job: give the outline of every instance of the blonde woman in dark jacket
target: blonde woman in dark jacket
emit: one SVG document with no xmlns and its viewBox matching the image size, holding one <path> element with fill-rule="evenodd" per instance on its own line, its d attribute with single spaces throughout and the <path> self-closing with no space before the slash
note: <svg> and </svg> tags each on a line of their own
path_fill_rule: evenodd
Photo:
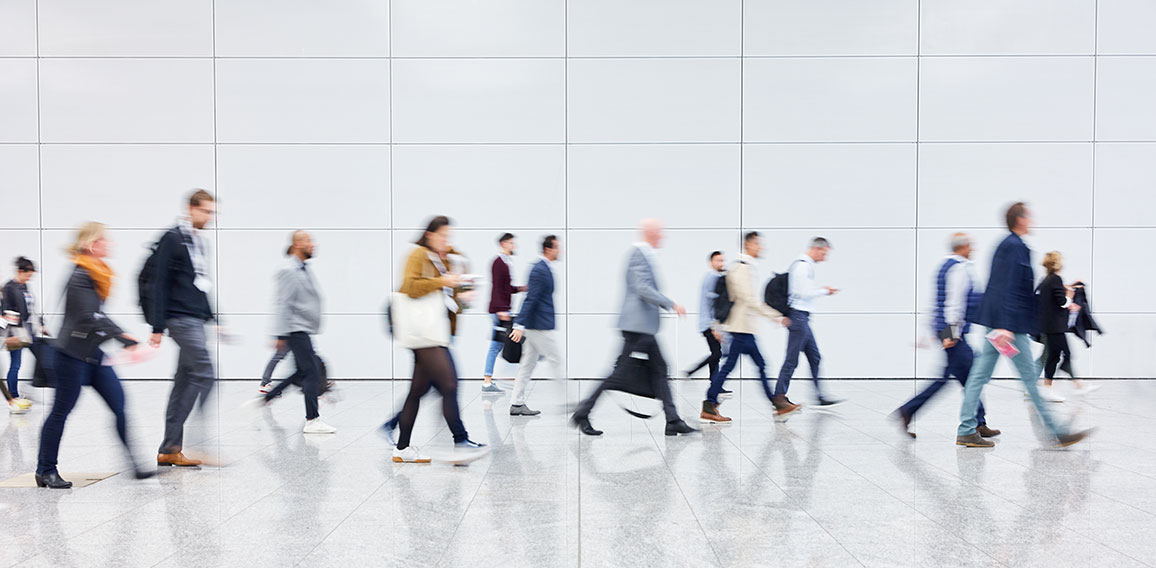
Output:
<svg viewBox="0 0 1156 568">
<path fill-rule="evenodd" d="M 56 363 L 57 386 L 52 409 L 42 428 L 35 480 L 38 486 L 59 489 L 71 488 L 72 483 L 61 478 L 57 469 L 59 447 L 66 420 L 78 400 L 82 386 L 89 385 L 101 396 L 115 416 L 117 432 L 139 479 L 150 477 L 156 472 L 137 469 L 129 444 L 124 392 L 120 381 L 112 367 L 106 364 L 101 345 L 112 338 L 128 349 L 135 349 L 138 341 L 126 333 L 102 312 L 102 308 L 110 293 L 113 281 L 113 271 L 103 260 L 108 254 L 109 244 L 103 224 L 91 222 L 81 227 L 70 250 L 74 267 L 66 286 L 64 322 L 55 345 L 59 351 Z"/>
</svg>

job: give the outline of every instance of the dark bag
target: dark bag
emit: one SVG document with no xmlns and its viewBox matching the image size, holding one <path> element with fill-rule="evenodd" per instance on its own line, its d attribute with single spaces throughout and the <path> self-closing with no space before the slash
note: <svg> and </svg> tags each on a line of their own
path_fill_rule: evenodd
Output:
<svg viewBox="0 0 1156 568">
<path fill-rule="evenodd" d="M 779 312 L 785 315 L 789 315 L 789 274 L 790 270 L 798 260 L 792 262 L 787 272 L 781 273 L 776 273 L 767 284 L 764 290 L 764 299 L 765 303 Z"/>
<path fill-rule="evenodd" d="M 157 260 L 156 258 L 161 238 L 155 242 L 149 246 L 149 253 L 138 275 L 138 305 L 142 308 L 142 312 L 148 324 L 154 328 L 162 326 L 164 322 L 157 322 L 149 321 L 150 309 L 153 303 L 152 292 L 152 276 L 156 269 Z M 161 237 L 163 239 L 166 234 L 175 231 L 179 232 L 179 228 L 173 227 L 165 232 Z"/>
<path fill-rule="evenodd" d="M 524 335 L 521 341 L 515 342 L 508 334 L 504 334 L 502 341 L 503 341 L 502 358 L 509 363 L 517 364 L 521 361 L 523 346 L 525 340 Z"/>
<path fill-rule="evenodd" d="M 513 320 L 506 321 L 498 320 L 497 324 L 493 326 L 492 341 L 497 342 L 505 342 L 507 338 L 512 331 L 513 327 Z"/>
<path fill-rule="evenodd" d="M 713 319 L 721 323 L 725 322 L 729 316 L 734 303 L 730 298 L 725 274 L 718 278 L 714 287 L 715 297 L 712 304 Z"/>
<path fill-rule="evenodd" d="M 30 349 L 36 360 L 34 369 L 32 385 L 37 388 L 56 388 L 56 379 L 54 371 L 54 363 L 56 355 L 56 348 L 48 341 L 44 341 L 38 340 L 33 343 Z"/>
</svg>

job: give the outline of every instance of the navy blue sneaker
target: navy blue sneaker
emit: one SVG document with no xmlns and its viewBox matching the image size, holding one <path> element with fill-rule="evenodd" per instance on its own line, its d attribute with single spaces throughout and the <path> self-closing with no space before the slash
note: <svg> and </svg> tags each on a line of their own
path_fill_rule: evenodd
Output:
<svg viewBox="0 0 1156 568">
<path fill-rule="evenodd" d="M 487 444 L 478 443 L 468 439 L 460 442 L 455 442 L 455 448 L 460 449 L 471 449 L 475 450 L 480 449 L 487 447 Z"/>
</svg>

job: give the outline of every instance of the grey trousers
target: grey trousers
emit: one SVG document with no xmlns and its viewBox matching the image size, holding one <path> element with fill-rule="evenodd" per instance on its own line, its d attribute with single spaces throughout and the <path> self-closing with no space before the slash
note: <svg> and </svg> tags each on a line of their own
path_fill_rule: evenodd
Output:
<svg viewBox="0 0 1156 568">
<path fill-rule="evenodd" d="M 183 448 L 184 425 L 199 397 L 203 403 L 214 386 L 215 374 L 206 342 L 205 321 L 195 317 L 175 317 L 165 321 L 170 336 L 179 346 L 178 363 L 167 407 L 165 421 L 165 435 L 157 453 L 168 454 L 180 453 Z"/>
</svg>

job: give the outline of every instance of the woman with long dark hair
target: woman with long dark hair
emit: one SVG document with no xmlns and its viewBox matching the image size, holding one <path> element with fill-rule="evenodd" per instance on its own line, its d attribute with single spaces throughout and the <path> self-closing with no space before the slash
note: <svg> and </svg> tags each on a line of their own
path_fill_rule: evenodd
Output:
<svg viewBox="0 0 1156 568">
<path fill-rule="evenodd" d="M 11 413 L 24 413 L 31 407 L 31 401 L 20 395 L 18 377 L 21 368 L 24 348 L 29 348 L 37 358 L 48 353 L 42 347 L 48 333 L 42 314 L 28 285 L 37 271 L 33 262 L 22 256 L 15 260 L 16 276 L 3 285 L 2 309 L 6 317 L 14 318 L 8 325 L 15 325 L 31 343 L 23 344 L 11 329 L 5 342 L 9 348 L 10 364 L 7 375 L 7 389 L 11 396 L 10 409 Z M 51 361 L 39 361 L 43 367 L 51 369 Z"/>
<path fill-rule="evenodd" d="M 421 397 L 432 388 L 442 395 L 443 414 L 458 449 L 481 451 L 486 445 L 471 441 L 461 420 L 457 397 L 458 378 L 452 356 L 447 345 L 411 349 L 414 355 L 413 375 L 410 388 L 399 417 L 400 434 L 391 458 L 396 462 L 430 463 L 431 459 L 410 443 L 413 427 L 418 413 Z M 462 284 L 461 275 L 450 271 L 448 257 L 454 253 L 451 244 L 451 221 L 446 216 L 437 216 L 430 221 L 406 263 L 399 292 L 415 300 L 434 294 L 443 297 L 446 306 L 445 317 L 449 318 L 451 336 L 455 332 L 458 308 L 454 290 Z"/>
<path fill-rule="evenodd" d="M 74 243 L 69 249 L 74 267 L 66 285 L 64 322 L 57 340 L 58 356 L 56 363 L 57 387 L 52 409 L 42 428 L 35 480 L 38 486 L 59 489 L 71 488 L 72 483 L 61 478 L 57 469 L 59 447 L 66 420 L 78 400 L 82 386 L 89 385 L 99 394 L 116 417 L 116 429 L 138 479 L 150 478 L 156 471 L 144 471 L 138 468 L 129 446 L 124 390 L 113 368 L 107 364 L 101 345 L 112 338 L 119 341 L 126 350 L 136 349 L 138 341 L 127 334 L 102 312 L 102 308 L 111 291 L 114 271 L 102 260 L 108 255 L 109 245 L 104 224 L 89 221 L 78 230 Z"/>
</svg>

